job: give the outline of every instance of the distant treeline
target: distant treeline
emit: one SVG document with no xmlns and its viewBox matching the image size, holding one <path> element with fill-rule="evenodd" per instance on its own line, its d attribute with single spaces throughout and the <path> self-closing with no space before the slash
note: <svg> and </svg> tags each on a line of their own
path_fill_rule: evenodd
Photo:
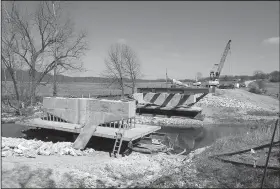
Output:
<svg viewBox="0 0 280 189">
<path fill-rule="evenodd" d="M 280 72 L 278 71 L 274 71 L 270 73 L 264 73 L 260 71 L 256 71 L 252 76 L 245 75 L 235 76 L 225 75 L 220 77 L 220 80 L 223 81 L 229 81 L 239 79 L 242 81 L 251 80 L 266 79 L 272 82 L 280 82 Z"/>
<path fill-rule="evenodd" d="M 256 71 L 252 76 L 244 75 L 234 75 L 236 76 L 228 75 L 224 75 L 220 76 L 220 80 L 223 81 L 241 80 L 242 81 L 260 79 L 267 79 L 271 81 L 272 82 L 280 82 L 280 76 L 279 78 L 280 72 L 278 71 L 274 71 L 270 73 L 264 73 L 260 71 Z M 57 75 L 57 81 L 60 82 L 80 82 L 101 83 L 106 83 L 110 81 L 106 78 L 100 77 L 73 77 L 61 75 Z M 22 70 L 17 70 L 16 72 L 16 76 L 17 80 L 29 82 L 29 75 L 28 71 Z M 11 77 L 7 70 L 1 69 L 1 77 L 2 81 L 4 81 L 6 76 L 6 81 L 11 81 Z M 167 80 L 163 79 L 139 79 L 136 81 L 141 82 L 164 82 Z M 48 74 L 43 78 L 43 82 L 51 82 L 53 79 L 53 75 L 49 74 Z M 185 82 L 194 82 L 194 80 L 190 79 L 179 80 Z M 209 80 L 209 76 L 205 78 L 201 78 L 200 81 L 205 81 Z M 36 74 L 37 78 L 41 73 L 37 72 Z M 129 81 L 128 78 L 127 81 Z"/>
<path fill-rule="evenodd" d="M 255 71 L 253 75 L 249 76 L 250 75 L 221 75 L 219 79 L 221 81 L 229 81 L 238 80 L 242 81 L 251 80 L 266 79 L 272 82 L 280 82 L 280 72 L 278 71 L 274 71 L 270 73 L 264 73 L 260 71 Z M 206 78 L 201 78 L 200 81 L 207 81 L 211 78 L 209 77 L 204 77 Z M 182 80 L 185 81 L 189 81 L 187 80 Z"/>
</svg>

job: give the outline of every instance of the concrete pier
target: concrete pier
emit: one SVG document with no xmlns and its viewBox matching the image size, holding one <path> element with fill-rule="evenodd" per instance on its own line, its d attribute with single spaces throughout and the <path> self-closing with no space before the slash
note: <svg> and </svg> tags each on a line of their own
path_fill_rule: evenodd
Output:
<svg viewBox="0 0 280 189">
<path fill-rule="evenodd" d="M 125 119 L 127 119 L 135 117 L 136 106 L 135 101 L 130 101 L 126 102 L 110 100 L 103 100 L 87 98 L 73 98 L 51 97 L 44 97 L 43 102 L 44 111 L 62 119 L 69 123 L 78 124 L 84 125 L 87 122 L 93 122 L 93 118 L 95 123 L 99 123 L 97 122 L 103 123 Z"/>
<path fill-rule="evenodd" d="M 172 107 L 183 106 L 187 106 L 196 102 L 196 95 L 175 94 L 163 93 L 154 93 L 148 92 L 150 93 L 136 93 L 134 94 L 134 98 L 137 100 L 139 104 L 154 104 L 163 107 Z"/>
<path fill-rule="evenodd" d="M 194 88 L 188 87 L 190 88 L 185 87 L 175 88 L 162 88 L 158 87 L 156 88 L 137 88 L 137 93 L 146 93 L 150 92 L 155 93 L 167 93 L 171 94 L 171 93 L 175 94 L 179 93 L 180 94 L 188 94 L 188 95 L 200 93 L 209 93 L 209 88 Z"/>
</svg>

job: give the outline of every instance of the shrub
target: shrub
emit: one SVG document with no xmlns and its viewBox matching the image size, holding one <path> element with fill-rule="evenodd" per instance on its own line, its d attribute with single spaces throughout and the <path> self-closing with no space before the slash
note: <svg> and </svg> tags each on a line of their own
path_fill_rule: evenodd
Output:
<svg viewBox="0 0 280 189">
<path fill-rule="evenodd" d="M 255 81 L 259 89 L 265 89 L 266 88 L 265 83 L 263 80 L 258 80 L 256 81 Z"/>
<path fill-rule="evenodd" d="M 249 92 L 257 94 L 261 94 L 265 92 L 266 91 L 265 87 L 266 89 L 265 82 L 262 80 L 256 80 L 258 81 L 251 82 L 248 87 L 249 87 Z"/>
<path fill-rule="evenodd" d="M 262 93 L 260 89 L 256 87 L 250 87 L 249 90 L 249 92 L 257 94 L 261 94 Z"/>
<path fill-rule="evenodd" d="M 280 80 L 280 72 L 278 71 L 274 71 L 270 73 L 269 81 L 272 82 L 279 82 Z"/>
</svg>

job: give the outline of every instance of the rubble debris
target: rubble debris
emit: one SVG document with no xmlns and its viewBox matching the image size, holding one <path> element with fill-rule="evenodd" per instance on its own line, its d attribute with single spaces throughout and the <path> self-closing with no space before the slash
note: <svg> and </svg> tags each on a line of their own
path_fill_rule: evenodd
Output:
<svg viewBox="0 0 280 189">
<path fill-rule="evenodd" d="M 164 127 L 165 126 L 174 126 L 178 127 L 183 126 L 181 127 L 186 127 L 186 125 L 199 126 L 203 126 L 203 122 L 199 120 L 184 118 L 168 118 L 156 117 L 144 116 L 138 115 L 140 116 L 136 116 L 136 123 L 139 124 L 146 124 L 155 125 L 159 125 Z"/>
<path fill-rule="evenodd" d="M 69 142 L 59 142 L 55 143 L 51 142 L 45 142 L 38 140 L 27 140 L 22 138 L 18 138 L 2 137 L 2 157 L 13 156 L 22 156 L 30 158 L 34 158 L 38 155 L 48 156 L 53 155 L 63 155 L 78 156 L 82 156 L 89 155 L 95 152 L 95 150 L 90 148 L 87 148 L 87 149 L 83 151 L 72 148 L 73 143 Z"/>
<path fill-rule="evenodd" d="M 196 106 L 200 107 L 204 106 L 209 107 L 223 107 L 234 108 L 238 108 L 242 110 L 248 111 L 249 110 L 264 110 L 264 108 L 262 108 L 249 102 L 239 100 L 231 97 L 231 98 L 226 97 L 222 96 L 216 96 L 210 93 L 210 94 L 207 95 L 197 103 L 196 102 Z"/>
</svg>

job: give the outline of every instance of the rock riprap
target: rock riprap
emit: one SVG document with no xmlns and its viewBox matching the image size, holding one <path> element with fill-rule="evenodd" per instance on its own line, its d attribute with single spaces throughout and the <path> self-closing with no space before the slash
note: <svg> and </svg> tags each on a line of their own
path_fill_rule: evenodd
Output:
<svg viewBox="0 0 280 189">
<path fill-rule="evenodd" d="M 136 116 L 136 123 L 139 124 L 159 125 L 162 126 L 184 126 L 188 125 L 197 126 L 202 126 L 203 124 L 203 122 L 199 120 L 192 119 L 186 118 L 166 118 L 160 117 L 142 116 Z"/>
<path fill-rule="evenodd" d="M 230 98 L 222 96 L 218 96 L 211 94 L 207 94 L 206 96 L 197 103 L 196 102 L 196 106 L 201 107 L 205 106 L 208 107 L 223 107 L 234 108 L 238 108 L 242 110 L 264 110 L 264 109 L 260 107 L 249 102 L 239 100 L 234 98 Z"/>
<path fill-rule="evenodd" d="M 63 155 L 80 156 L 89 155 L 93 153 L 94 153 L 94 149 L 90 149 L 90 148 L 83 150 L 83 151 L 72 148 L 73 143 L 69 142 L 59 142 L 55 143 L 51 142 L 45 142 L 38 140 L 28 140 L 21 138 L 2 137 L 2 157 L 11 156 L 23 156 L 31 158 L 35 158 L 38 155 L 42 155 L 46 156 L 53 155 Z"/>
</svg>

